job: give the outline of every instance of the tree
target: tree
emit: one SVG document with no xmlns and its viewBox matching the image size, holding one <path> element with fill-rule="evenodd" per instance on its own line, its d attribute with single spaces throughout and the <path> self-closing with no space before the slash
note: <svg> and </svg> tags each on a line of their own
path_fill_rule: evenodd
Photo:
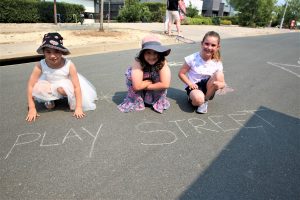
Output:
<svg viewBox="0 0 300 200">
<path fill-rule="evenodd" d="M 119 13 L 117 18 L 119 22 L 136 22 L 138 21 L 149 22 L 151 18 L 151 12 L 150 12 L 148 7 L 145 5 L 139 2 L 139 0 L 126 0 L 125 2 L 125 6 L 119 10 Z"/>
<path fill-rule="evenodd" d="M 239 12 L 238 15 L 239 24 L 243 26 L 249 26 L 253 27 L 260 26 L 266 26 L 268 25 L 272 18 L 272 12 L 275 6 L 275 4 L 277 0 L 250 0 L 252 1 L 246 0 L 230 0 L 229 3 L 231 5 Z"/>
<path fill-rule="evenodd" d="M 294 19 L 294 20 L 299 21 L 300 19 L 300 1 L 298 0 L 288 0 L 288 4 L 285 16 L 284 17 L 283 27 L 289 27 L 289 23 Z M 275 6 L 273 13 L 272 26 L 279 26 L 281 22 L 281 20 L 283 16 L 284 10 L 286 5 Z"/>
<path fill-rule="evenodd" d="M 187 6 L 186 11 L 186 15 L 187 17 L 191 17 L 191 18 L 195 17 L 199 15 L 199 11 L 194 5 L 193 7 L 190 1 L 188 8 Z"/>
<path fill-rule="evenodd" d="M 100 20 L 99 18 L 100 24 L 99 31 L 103 32 L 104 31 L 103 24 L 103 12 L 104 8 L 103 10 L 104 4 L 104 0 L 99 0 L 99 14 Z"/>
<path fill-rule="evenodd" d="M 56 4 L 56 0 L 54 0 L 54 5 L 53 3 L 54 7 L 54 23 L 56 26 L 57 22 L 57 13 Z"/>
<path fill-rule="evenodd" d="M 287 8 L 285 17 L 284 22 L 285 25 L 289 26 L 290 21 L 294 19 L 294 20 L 299 21 L 300 19 L 300 1 L 298 0 L 288 0 L 288 6 Z M 284 9 L 284 6 L 283 7 Z"/>
</svg>

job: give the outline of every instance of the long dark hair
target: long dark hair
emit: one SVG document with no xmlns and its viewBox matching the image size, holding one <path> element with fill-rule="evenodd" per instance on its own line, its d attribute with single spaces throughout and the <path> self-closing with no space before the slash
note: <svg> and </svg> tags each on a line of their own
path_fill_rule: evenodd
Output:
<svg viewBox="0 0 300 200">
<path fill-rule="evenodd" d="M 218 45 L 220 45 L 220 40 L 221 40 L 220 36 L 217 32 L 213 31 L 208 31 L 210 32 L 207 32 L 203 38 L 202 42 L 200 43 L 203 44 L 203 43 L 207 37 L 216 37 L 218 40 Z M 212 59 L 219 61 L 221 60 L 221 54 L 219 49 L 217 52 L 213 54 Z"/>
<path fill-rule="evenodd" d="M 150 65 L 144 58 L 144 54 L 146 50 L 142 50 L 135 58 L 136 61 L 140 62 L 141 66 L 144 72 L 145 71 L 155 71 L 157 72 L 161 70 L 165 64 L 166 59 L 163 53 L 156 52 L 158 55 L 158 60 L 154 65 Z"/>
</svg>

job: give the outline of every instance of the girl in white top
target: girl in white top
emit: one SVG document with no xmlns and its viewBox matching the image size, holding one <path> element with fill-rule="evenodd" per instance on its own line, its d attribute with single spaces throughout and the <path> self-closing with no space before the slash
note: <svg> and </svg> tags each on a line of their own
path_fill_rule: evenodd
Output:
<svg viewBox="0 0 300 200">
<path fill-rule="evenodd" d="M 35 121 L 39 115 L 37 112 L 34 101 L 44 102 L 47 109 L 52 109 L 55 107 L 54 100 L 65 98 L 67 98 L 71 110 L 75 110 L 73 116 L 80 119 L 86 115 L 83 111 L 96 109 L 95 101 L 97 100 L 97 94 L 95 88 L 90 82 L 77 72 L 75 65 L 69 60 L 62 56 L 70 54 L 69 50 L 64 47 L 62 41 L 63 39 L 59 33 L 49 33 L 44 35 L 43 42 L 41 46 L 37 49 L 37 53 L 44 54 L 45 59 L 43 59 L 35 66 L 28 82 L 27 90 L 28 104 L 28 113 L 26 119 L 28 122 Z"/>
<path fill-rule="evenodd" d="M 198 113 L 207 113 L 208 101 L 212 99 L 216 91 L 225 87 L 225 83 L 223 70 L 223 66 L 221 61 L 220 48 L 220 38 L 219 34 L 213 31 L 211 31 L 206 33 L 201 43 L 201 51 L 185 57 L 185 62 L 181 68 L 178 74 L 179 78 L 185 83 L 185 89 L 187 92 L 188 98 L 192 105 L 198 107 L 196 111 Z"/>
</svg>

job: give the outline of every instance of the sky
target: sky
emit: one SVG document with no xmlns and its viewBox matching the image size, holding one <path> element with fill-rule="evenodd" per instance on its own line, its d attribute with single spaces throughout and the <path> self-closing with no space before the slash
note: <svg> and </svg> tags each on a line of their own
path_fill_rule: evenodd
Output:
<svg viewBox="0 0 300 200">
<path fill-rule="evenodd" d="M 285 4 L 285 0 L 278 0 L 277 3 L 277 5 L 281 5 Z"/>
</svg>

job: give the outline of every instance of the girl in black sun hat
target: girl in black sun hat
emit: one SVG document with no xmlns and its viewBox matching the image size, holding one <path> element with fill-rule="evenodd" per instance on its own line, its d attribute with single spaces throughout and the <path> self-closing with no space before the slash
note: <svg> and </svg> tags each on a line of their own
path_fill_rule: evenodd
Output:
<svg viewBox="0 0 300 200">
<path fill-rule="evenodd" d="M 54 100 L 65 98 L 67 98 L 70 109 L 75 111 L 73 115 L 77 118 L 81 118 L 85 116 L 84 111 L 97 109 L 94 101 L 97 101 L 97 94 L 95 88 L 90 82 L 77 72 L 75 65 L 68 59 L 62 56 L 70 54 L 69 50 L 63 46 L 63 37 L 58 33 L 48 33 L 44 35 L 42 44 L 37 50 L 38 54 L 43 54 L 45 58 L 36 64 L 29 79 L 27 88 L 28 108 L 28 113 L 26 119 L 28 122 L 35 121 L 39 115 L 37 112 L 34 101 L 43 102 L 47 109 L 52 109 L 55 107 Z"/>
</svg>

